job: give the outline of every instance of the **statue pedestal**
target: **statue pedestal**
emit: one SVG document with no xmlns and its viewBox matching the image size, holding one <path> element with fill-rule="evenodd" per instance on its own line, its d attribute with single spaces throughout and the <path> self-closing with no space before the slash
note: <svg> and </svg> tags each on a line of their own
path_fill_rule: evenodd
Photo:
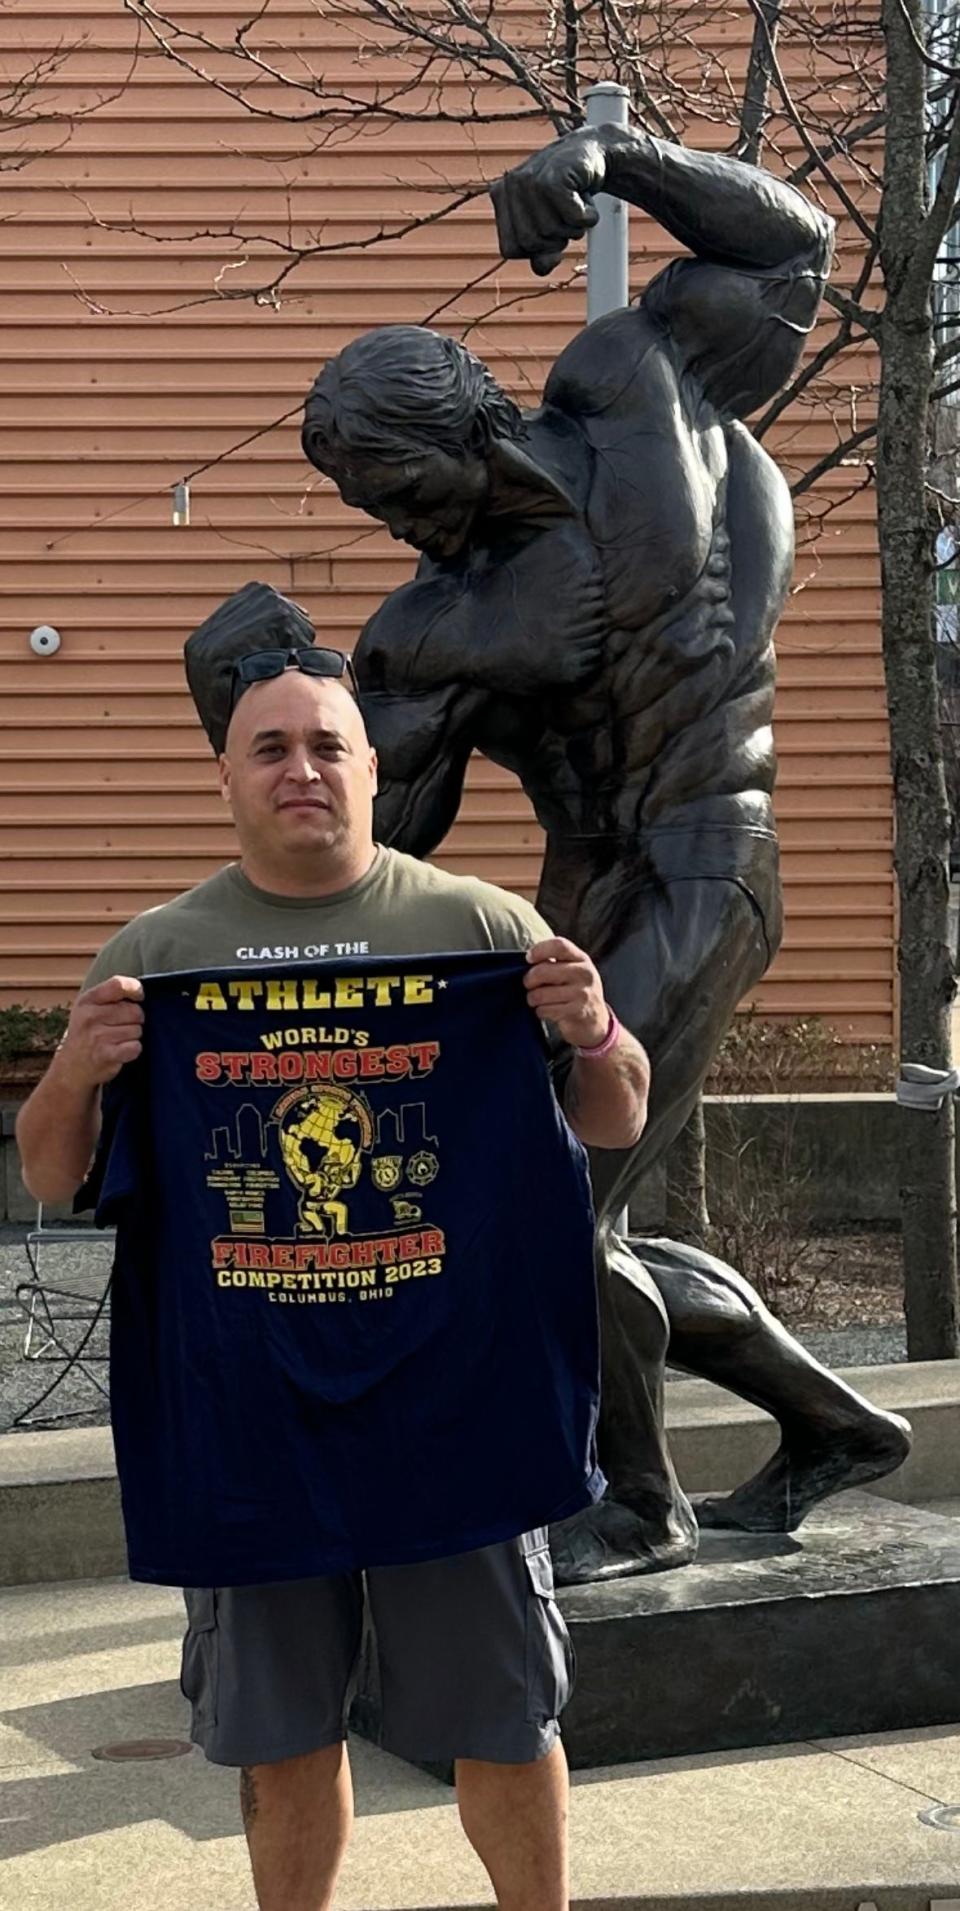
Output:
<svg viewBox="0 0 960 1911">
<path fill-rule="evenodd" d="M 698 1561 L 679 1570 L 562 1590 L 560 1601 L 578 1657 L 577 1685 L 563 1720 L 564 1743 L 573 1768 L 951 1722 L 960 1716 L 960 1522 L 852 1490 L 813 1512 L 797 1534 L 755 1536 L 705 1531 Z M 377 1738 L 377 1702 L 361 1684 L 352 1724 L 365 1736 Z"/>
<path fill-rule="evenodd" d="M 578 1656 L 577 1688 L 563 1720 L 569 1762 L 577 1767 L 945 1723 L 960 1717 L 960 1522 L 855 1491 L 839 1495 L 809 1516 L 797 1534 L 755 1536 L 705 1531 L 697 1563 L 659 1575 L 568 1589 L 560 1597 Z"/>
</svg>

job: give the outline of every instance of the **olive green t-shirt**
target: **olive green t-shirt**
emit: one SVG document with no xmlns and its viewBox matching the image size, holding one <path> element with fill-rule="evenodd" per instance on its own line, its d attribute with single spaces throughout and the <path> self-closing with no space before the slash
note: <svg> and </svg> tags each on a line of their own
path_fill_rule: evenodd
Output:
<svg viewBox="0 0 960 1911">
<path fill-rule="evenodd" d="M 397 850 L 378 845 L 370 870 L 358 881 L 336 894 L 313 899 L 281 896 L 256 888 L 234 863 L 187 892 L 136 917 L 109 940 L 94 961 L 83 985 L 89 988 L 115 974 L 138 976 L 197 968 L 280 961 L 304 962 L 356 955 L 391 956 L 452 952 L 524 949 L 553 933 L 531 904 L 479 879 L 452 875 Z"/>
</svg>

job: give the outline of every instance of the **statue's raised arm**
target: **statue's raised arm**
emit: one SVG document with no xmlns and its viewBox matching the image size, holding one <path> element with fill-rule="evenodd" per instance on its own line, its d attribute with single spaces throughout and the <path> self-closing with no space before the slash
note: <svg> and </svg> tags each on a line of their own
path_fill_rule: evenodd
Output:
<svg viewBox="0 0 960 1911">
<path fill-rule="evenodd" d="M 764 170 L 733 159 L 695 152 L 629 128 L 603 126 L 570 132 L 507 173 L 492 189 L 500 246 L 505 259 L 527 258 L 540 276 L 555 269 L 568 243 L 597 223 L 593 195 L 605 191 L 645 211 L 695 256 L 672 263 L 646 288 L 637 305 L 668 336 L 682 368 L 698 379 L 717 409 L 742 418 L 770 399 L 790 378 L 815 319 L 832 257 L 833 222 L 794 189 Z"/>
</svg>

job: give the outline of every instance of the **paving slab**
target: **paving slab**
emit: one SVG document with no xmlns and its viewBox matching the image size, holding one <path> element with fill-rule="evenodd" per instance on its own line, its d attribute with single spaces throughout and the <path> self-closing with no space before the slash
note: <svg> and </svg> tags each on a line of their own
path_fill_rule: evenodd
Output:
<svg viewBox="0 0 960 1911">
<path fill-rule="evenodd" d="M 232 1773 L 209 1766 L 197 1751 L 161 1761 L 109 1764 L 91 1758 L 94 1746 L 131 1738 L 185 1739 L 188 1713 L 176 1682 L 182 1621 L 177 1593 L 116 1580 L 6 1589 L 0 1598 L 0 1911 L 124 1911 L 150 1903 L 171 1911 L 255 1911 Z M 667 1760 L 576 1774 L 572 1802 L 573 1902 L 587 1911 L 870 1911 L 928 1911 L 932 1903 L 960 1911 L 960 1834 L 922 1822 L 930 1808 L 960 1802 L 960 1725 L 922 1731 Z M 453 1796 L 440 1782 L 360 1742 L 353 1747 L 359 1819 L 337 1899 L 338 1911 L 438 1911 L 493 1903 L 485 1875 L 460 1830 Z"/>
</svg>

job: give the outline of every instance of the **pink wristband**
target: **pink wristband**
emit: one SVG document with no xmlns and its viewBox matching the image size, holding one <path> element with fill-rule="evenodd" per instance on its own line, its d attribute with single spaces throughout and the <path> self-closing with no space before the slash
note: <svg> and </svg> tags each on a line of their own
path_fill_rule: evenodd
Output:
<svg viewBox="0 0 960 1911">
<path fill-rule="evenodd" d="M 619 1040 L 621 1032 L 621 1025 L 612 1009 L 609 1012 L 609 1025 L 606 1035 L 599 1044 L 587 1047 L 576 1046 L 574 1051 L 577 1056 L 586 1059 L 600 1059 L 612 1050 Z"/>
</svg>

